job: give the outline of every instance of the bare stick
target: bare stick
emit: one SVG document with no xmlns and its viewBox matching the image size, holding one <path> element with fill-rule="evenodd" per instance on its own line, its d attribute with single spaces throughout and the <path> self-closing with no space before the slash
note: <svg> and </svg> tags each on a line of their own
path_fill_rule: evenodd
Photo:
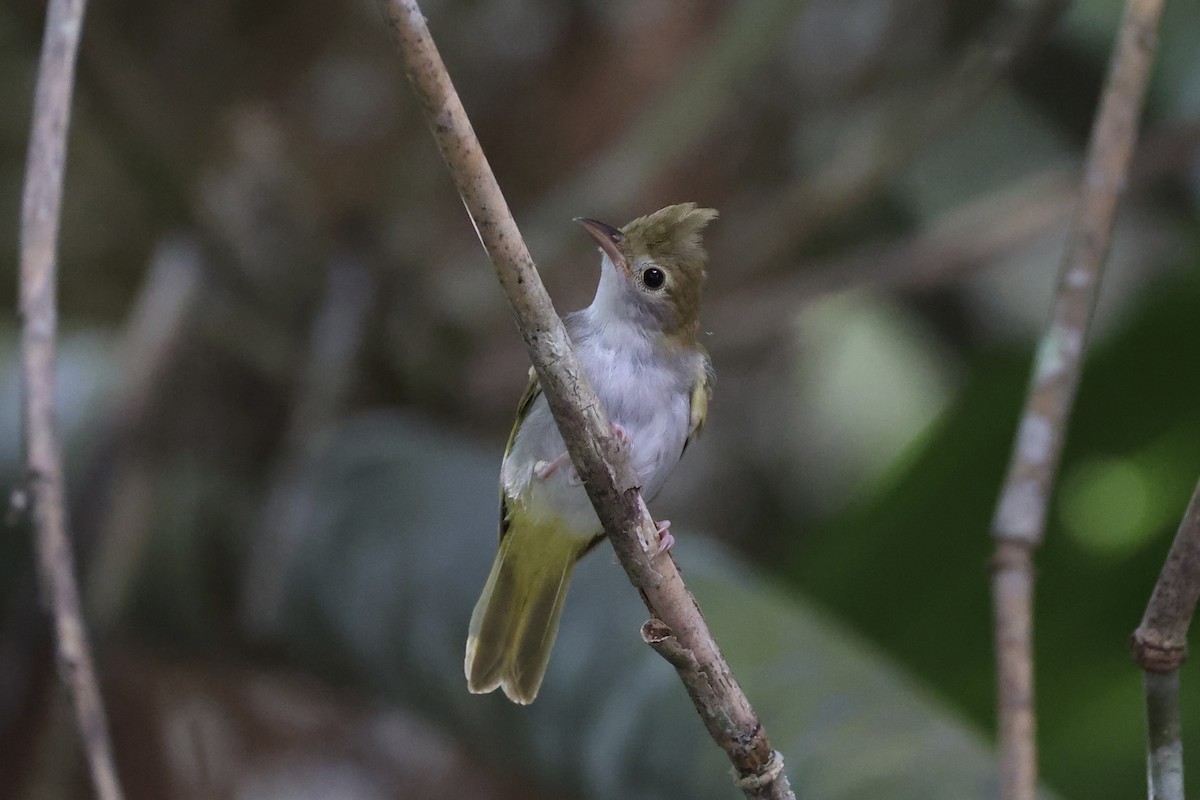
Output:
<svg viewBox="0 0 1200 800">
<path fill-rule="evenodd" d="M 809 0 L 761 0 L 752 4 L 730 4 L 705 47 L 678 71 L 678 76 L 647 107 L 646 113 L 635 119 L 610 147 L 591 160 L 576 174 L 542 198 L 531 212 L 533 236 L 539 236 L 550 261 L 560 256 L 569 239 L 561 233 L 561 209 L 585 202 L 594 213 L 604 212 L 636 197 L 648 182 L 693 151 L 696 142 L 711 128 L 712 121 L 729 108 L 738 89 L 745 84 L 747 77 L 774 53 Z"/>
<path fill-rule="evenodd" d="M 765 200 L 750 216 L 758 222 L 741 235 L 745 238 L 728 246 L 728 251 L 746 255 L 743 266 L 770 264 L 788 265 L 786 256 L 877 194 L 877 190 L 929 146 L 966 121 L 991 97 L 992 90 L 1020 59 L 1053 26 L 1069 4 L 1063 0 L 1035 0 L 1016 9 L 1012 3 L 1000 3 L 982 41 L 968 45 L 960 63 L 946 75 L 927 81 L 905 102 L 879 124 L 866 127 L 845 138 L 821 169 L 801 175 Z"/>
<path fill-rule="evenodd" d="M 152 515 L 155 490 L 153 465 L 137 442 L 152 402 L 160 396 L 187 338 L 194 329 L 205 295 L 205 260 L 198 243 L 191 236 L 173 235 L 160 242 L 151 256 L 144 281 L 124 326 L 118 370 L 120 388 L 100 427 L 107 431 L 113 456 L 102 466 L 108 478 L 101 503 L 103 511 L 96 516 L 95 550 L 84 577 L 84 594 L 94 635 L 103 638 L 123 610 L 154 531 Z M 77 536 L 86 536 L 86 531 L 77 530 Z"/>
<path fill-rule="evenodd" d="M 313 467 L 314 455 L 325 443 L 353 388 L 373 296 L 373 279 L 367 268 L 356 255 L 345 249 L 335 254 L 327 267 L 325 296 L 313 320 L 308 347 L 279 458 L 272 475 L 243 577 L 241 615 L 244 632 L 255 640 L 266 641 L 277 628 L 295 564 L 316 511 Z"/>
<path fill-rule="evenodd" d="M 1144 689 L 1147 711 L 1147 758 L 1148 796 L 1150 800 L 1185 800 L 1181 709 L 1180 704 L 1180 678 L 1177 669 L 1170 672 L 1145 671 L 1144 676 Z"/>
<path fill-rule="evenodd" d="M 111 752 L 106 719 L 83 623 L 66 518 L 61 452 L 55 425 L 55 389 L 54 372 L 57 318 L 56 299 L 57 248 L 68 128 L 76 57 L 85 6 L 84 0 L 50 0 L 35 94 L 22 207 L 20 269 L 20 305 L 22 324 L 23 417 L 26 481 L 12 496 L 13 508 L 29 514 L 35 530 L 41 581 L 54 618 L 60 674 L 73 700 L 95 790 L 101 800 L 116 800 L 122 796 Z"/>
<path fill-rule="evenodd" d="M 1133 635 L 1132 646 L 1135 661 L 1145 670 L 1157 672 L 1170 672 L 1178 669 L 1186 658 L 1186 636 L 1200 593 L 1200 483 L 1198 483 L 1178 530 L 1150 599 L 1141 623 Z"/>
<path fill-rule="evenodd" d="M 1180 711 L 1179 669 L 1186 658 L 1186 635 L 1200 595 L 1200 483 L 1198 483 L 1175 537 L 1140 624 L 1132 636 L 1133 658 L 1144 671 L 1144 689 L 1146 702 L 1148 747 L 1147 756 L 1148 783 L 1151 800 L 1184 800 L 1183 757 Z"/>
<path fill-rule="evenodd" d="M 457 95 L 415 0 L 380 0 L 413 87 L 424 108 L 432 132 L 503 287 L 564 440 L 620 562 L 661 625 L 655 625 L 654 640 L 671 641 L 671 659 L 708 730 L 735 766 L 737 784 L 748 798 L 793 798 L 779 753 L 772 750 L 759 719 L 737 683 L 669 554 L 653 558 L 659 535 L 643 501 L 625 452 L 617 447 L 602 406 L 580 368 L 565 330 L 553 306 Z"/>
<path fill-rule="evenodd" d="M 1002 762 L 1001 795 L 1004 800 L 1034 800 L 1037 780 L 1032 645 L 1033 570 L 1032 555 L 1044 537 L 1046 511 L 1081 370 L 1083 352 L 1110 242 L 1118 195 L 1123 188 L 1151 66 L 1163 0 L 1128 0 L 1111 62 L 1107 82 L 1093 128 L 1076 212 L 1070 231 L 1051 317 L 1041 340 L 1008 472 L 991 526 L 997 545 L 993 565 L 993 591 L 998 691 L 998 723 Z"/>
</svg>

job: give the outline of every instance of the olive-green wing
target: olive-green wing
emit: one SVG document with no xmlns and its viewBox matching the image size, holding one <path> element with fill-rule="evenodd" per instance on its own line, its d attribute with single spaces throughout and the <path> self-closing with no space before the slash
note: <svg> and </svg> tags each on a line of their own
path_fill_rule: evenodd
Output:
<svg viewBox="0 0 1200 800">
<path fill-rule="evenodd" d="M 516 416 L 504 453 L 504 460 L 508 458 L 514 444 L 518 431 L 541 392 L 540 382 L 534 369 L 530 366 L 528 383 L 519 401 Z M 499 494 L 500 502 L 499 537 L 503 538 L 508 528 L 509 522 L 509 515 L 507 505 L 507 498 L 501 481 Z"/>
<path fill-rule="evenodd" d="M 709 359 L 706 352 L 697 370 L 697 375 L 690 394 L 690 416 L 688 437 L 685 441 L 681 455 L 685 452 L 691 441 L 700 435 L 706 420 L 713 387 L 714 376 Z"/>
</svg>

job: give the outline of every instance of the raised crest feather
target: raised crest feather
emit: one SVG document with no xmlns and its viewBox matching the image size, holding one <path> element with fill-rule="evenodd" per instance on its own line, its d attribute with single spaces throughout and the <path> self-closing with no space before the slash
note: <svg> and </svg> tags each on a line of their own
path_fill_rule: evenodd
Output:
<svg viewBox="0 0 1200 800">
<path fill-rule="evenodd" d="M 646 256 L 656 261 L 663 259 L 691 263 L 702 269 L 708 257 L 701 242 L 701 233 L 708 224 L 719 216 L 717 210 L 709 208 L 700 208 L 694 201 L 665 207 L 645 216 L 633 220 L 620 229 L 625 237 L 625 247 L 636 256 Z"/>
</svg>

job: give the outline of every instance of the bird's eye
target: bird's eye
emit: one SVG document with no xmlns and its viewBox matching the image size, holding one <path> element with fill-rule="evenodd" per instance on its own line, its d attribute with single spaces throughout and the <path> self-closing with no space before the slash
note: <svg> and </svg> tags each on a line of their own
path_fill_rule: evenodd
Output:
<svg viewBox="0 0 1200 800">
<path fill-rule="evenodd" d="M 665 275 L 662 270 L 652 267 L 646 269 L 642 274 L 642 281 L 647 288 L 654 290 L 661 288 L 665 282 Z"/>
</svg>

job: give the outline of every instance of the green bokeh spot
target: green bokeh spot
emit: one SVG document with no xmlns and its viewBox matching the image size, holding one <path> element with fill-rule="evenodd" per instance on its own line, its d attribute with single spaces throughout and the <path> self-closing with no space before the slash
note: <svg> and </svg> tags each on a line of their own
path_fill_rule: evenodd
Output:
<svg viewBox="0 0 1200 800">
<path fill-rule="evenodd" d="M 1078 544 L 1096 555 L 1113 557 L 1125 555 L 1139 548 L 1158 533 L 1159 514 L 1155 513 L 1157 504 L 1154 484 L 1144 466 L 1131 459 L 1107 458 L 1083 462 L 1070 471 L 1064 482 L 1059 509 L 1060 520 L 1066 533 Z"/>
</svg>

